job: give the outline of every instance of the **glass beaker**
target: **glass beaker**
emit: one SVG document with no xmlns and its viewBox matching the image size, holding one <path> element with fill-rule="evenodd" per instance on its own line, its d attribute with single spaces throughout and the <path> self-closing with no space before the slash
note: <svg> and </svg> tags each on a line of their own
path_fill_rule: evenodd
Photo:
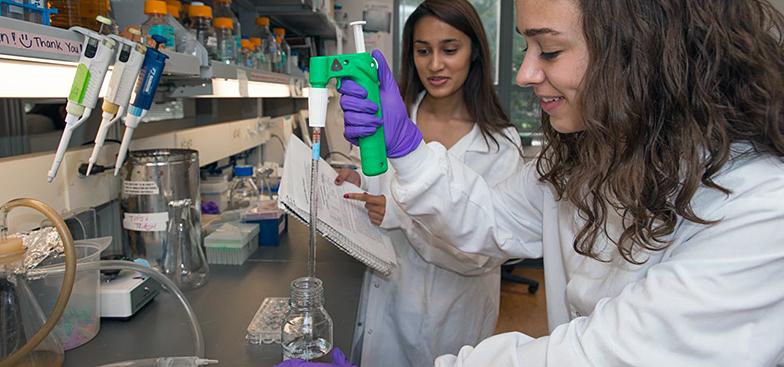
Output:
<svg viewBox="0 0 784 367">
<path fill-rule="evenodd" d="M 0 233 L 0 360 L 4 360 L 16 352 L 34 338 L 37 331 L 41 330 L 46 318 L 30 289 L 24 273 L 20 273 L 25 252 L 21 239 L 16 238 L 6 239 L 4 235 Z M 18 366 L 62 366 L 64 359 L 64 352 L 62 347 L 50 332 L 43 339 L 40 343 L 13 365 Z"/>
<path fill-rule="evenodd" d="M 323 288 L 321 279 L 310 277 L 302 277 L 292 281 L 290 289 L 289 310 L 281 329 L 281 342 L 284 360 L 295 359 L 313 360 L 324 356 L 332 349 L 333 337 L 333 321 L 323 306 Z"/>
<path fill-rule="evenodd" d="M 162 250 L 159 270 L 176 284 L 182 290 L 192 289 L 202 286 L 207 282 L 208 268 L 204 253 L 201 247 L 200 234 L 195 228 L 194 224 L 191 220 L 192 201 L 188 198 L 169 202 L 169 219 L 166 244 Z"/>
</svg>

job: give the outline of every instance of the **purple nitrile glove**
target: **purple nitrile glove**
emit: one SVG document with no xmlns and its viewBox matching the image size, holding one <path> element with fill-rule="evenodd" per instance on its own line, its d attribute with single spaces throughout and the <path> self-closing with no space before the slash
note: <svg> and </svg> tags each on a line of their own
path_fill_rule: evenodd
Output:
<svg viewBox="0 0 784 367">
<path fill-rule="evenodd" d="M 379 50 L 375 50 L 371 53 L 378 63 L 378 76 L 380 84 L 380 100 L 382 112 L 382 118 L 377 117 L 378 106 L 367 98 L 367 91 L 357 83 L 347 78 L 342 78 L 340 90 L 341 96 L 340 103 L 344 112 L 345 130 L 344 135 L 346 139 L 354 145 L 358 145 L 358 139 L 373 134 L 379 126 L 383 125 L 388 158 L 397 158 L 405 156 L 416 148 L 422 140 L 422 135 L 414 123 L 409 119 L 406 106 L 401 96 L 396 82 L 384 56 Z"/>
<path fill-rule="evenodd" d="M 314 362 L 309 362 L 299 359 L 293 359 L 284 361 L 274 367 L 355 367 L 348 360 L 339 348 L 335 347 L 332 351 L 331 356 L 332 363 Z"/>
</svg>

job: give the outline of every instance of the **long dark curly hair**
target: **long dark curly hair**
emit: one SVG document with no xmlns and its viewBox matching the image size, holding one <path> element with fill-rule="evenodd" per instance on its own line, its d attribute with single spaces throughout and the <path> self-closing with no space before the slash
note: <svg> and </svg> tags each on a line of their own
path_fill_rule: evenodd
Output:
<svg viewBox="0 0 784 367">
<path fill-rule="evenodd" d="M 542 180 L 553 185 L 560 199 L 566 199 L 575 205 L 585 223 L 572 244 L 578 253 L 601 260 L 594 244 L 599 236 L 605 235 L 608 216 L 617 214 L 623 218 L 623 230 L 618 238 L 610 238 L 627 261 L 637 264 L 642 262 L 634 256 L 641 249 L 657 251 L 670 246 L 666 237 L 674 231 L 678 217 L 696 223 L 711 224 L 693 212 L 691 201 L 698 188 L 703 186 L 729 193 L 728 189 L 717 185 L 712 178 L 731 158 L 731 143 L 749 142 L 757 153 L 784 157 L 784 17 L 765 0 L 612 0 L 581 0 L 582 26 L 589 52 L 589 66 L 582 82 L 580 97 L 585 130 L 578 133 L 562 134 L 554 130 L 547 117 L 543 116 L 543 130 L 547 141 L 537 162 L 537 168 Z"/>
</svg>

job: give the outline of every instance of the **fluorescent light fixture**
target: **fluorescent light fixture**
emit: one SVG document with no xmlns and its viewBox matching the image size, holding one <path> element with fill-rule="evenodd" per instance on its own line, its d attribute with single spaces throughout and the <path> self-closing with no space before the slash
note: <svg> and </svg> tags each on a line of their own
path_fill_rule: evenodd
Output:
<svg viewBox="0 0 784 367">
<path fill-rule="evenodd" d="M 248 81 L 248 96 L 258 98 L 283 98 L 292 96 L 289 85 L 276 83 L 262 82 Z"/>
<path fill-rule="evenodd" d="M 254 98 L 281 98 L 290 97 L 291 93 L 288 85 L 276 83 L 247 81 L 247 96 L 243 96 L 240 91 L 240 81 L 236 79 L 212 78 L 212 94 L 206 95 L 197 95 L 196 98 L 241 98 L 245 97 Z"/>
<path fill-rule="evenodd" d="M 5 79 L 0 85 L 0 98 L 67 98 L 76 72 L 76 63 L 51 60 L 47 60 L 1 55 L 0 60 L 0 74 Z M 107 73 L 99 96 L 104 97 L 111 75 L 111 67 Z"/>
</svg>

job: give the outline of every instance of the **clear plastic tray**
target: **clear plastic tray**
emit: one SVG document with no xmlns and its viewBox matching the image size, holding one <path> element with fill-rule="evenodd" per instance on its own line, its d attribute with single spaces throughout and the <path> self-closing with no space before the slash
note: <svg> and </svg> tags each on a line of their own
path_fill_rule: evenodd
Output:
<svg viewBox="0 0 784 367">
<path fill-rule="evenodd" d="M 285 317 L 289 309 L 289 297 L 269 297 L 264 299 L 261 305 L 248 326 L 247 331 L 246 339 L 248 343 L 257 345 L 262 344 L 279 344 L 281 336 L 281 327 Z"/>
</svg>

